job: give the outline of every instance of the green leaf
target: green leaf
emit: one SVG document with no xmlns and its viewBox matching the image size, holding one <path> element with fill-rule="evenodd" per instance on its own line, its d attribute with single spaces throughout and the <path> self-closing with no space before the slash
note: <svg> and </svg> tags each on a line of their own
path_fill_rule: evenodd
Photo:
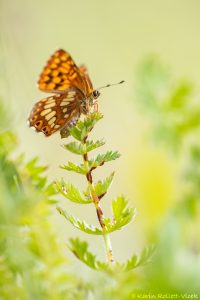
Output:
<svg viewBox="0 0 200 300">
<path fill-rule="evenodd" d="M 77 125 L 69 129 L 70 134 L 76 139 L 76 140 L 81 141 L 81 132 L 77 127 Z"/>
<path fill-rule="evenodd" d="M 133 218 L 136 214 L 136 213 L 135 209 L 131 208 L 127 208 L 128 201 L 122 196 L 119 196 L 117 199 L 112 202 L 113 219 L 112 221 L 108 218 L 109 219 L 104 219 L 104 222 L 106 226 L 107 232 L 112 232 L 118 230 L 119 230 L 124 226 L 128 224 Z"/>
<path fill-rule="evenodd" d="M 48 196 L 53 196 L 57 194 L 57 191 L 56 191 L 54 183 L 50 183 L 46 188 L 45 190 L 45 194 Z"/>
<path fill-rule="evenodd" d="M 57 191 L 55 187 L 55 184 L 54 183 L 50 183 L 49 186 L 48 184 L 44 191 L 44 196 L 47 197 L 47 200 L 49 204 L 54 204 L 58 202 L 58 200 L 53 198 L 52 197 L 56 195 L 57 195 Z"/>
<path fill-rule="evenodd" d="M 76 257 L 89 267 L 95 270 L 110 272 L 114 272 L 115 268 L 114 270 L 115 265 L 110 266 L 110 264 L 103 262 L 100 261 L 96 259 L 96 255 L 95 255 L 91 252 L 88 249 L 88 244 L 86 241 L 82 241 L 78 238 L 70 238 L 68 247 Z"/>
<path fill-rule="evenodd" d="M 169 87 L 171 83 L 170 73 L 167 67 L 162 64 L 156 56 L 150 55 L 141 65 L 138 70 L 137 97 L 135 97 L 138 104 L 142 109 L 154 115 L 155 112 L 158 111 L 160 112 L 160 108 L 165 100 L 168 93 Z"/>
<path fill-rule="evenodd" d="M 96 256 L 92 253 L 88 251 L 88 246 L 87 242 L 83 241 L 81 241 L 77 238 L 73 239 L 74 238 L 70 238 L 68 248 L 69 246 L 69 248 L 75 256 L 88 266 L 93 269 L 97 269 L 96 260 Z"/>
<path fill-rule="evenodd" d="M 73 153 L 80 155 L 82 155 L 104 145 L 106 143 L 102 140 L 99 140 L 95 142 L 91 140 L 92 141 L 87 141 L 86 144 L 84 144 L 76 142 L 72 142 L 64 145 L 64 148 Z"/>
<path fill-rule="evenodd" d="M 114 173 L 113 171 L 109 177 L 108 177 L 103 181 L 98 181 L 94 186 L 95 191 L 97 195 L 100 199 L 106 194 L 113 180 L 114 174 Z"/>
<path fill-rule="evenodd" d="M 47 167 L 45 166 L 39 166 L 37 165 L 39 158 L 37 157 L 33 159 L 26 164 L 26 168 L 30 173 L 33 176 L 37 176 L 39 175 L 46 170 L 47 170 Z"/>
<path fill-rule="evenodd" d="M 98 112 L 95 112 L 91 114 L 82 121 L 80 121 L 77 123 L 77 127 L 81 130 L 82 130 L 85 128 L 85 130 L 88 132 L 92 131 L 91 130 L 99 120 L 103 118 L 103 115 L 102 114 Z"/>
<path fill-rule="evenodd" d="M 75 173 L 81 174 L 85 174 L 83 175 L 87 174 L 87 171 L 84 165 L 81 165 L 79 166 L 71 162 L 68 162 L 68 165 L 64 165 L 60 166 L 60 168 L 70 171 L 77 172 Z"/>
<path fill-rule="evenodd" d="M 88 249 L 88 244 L 86 241 L 82 241 L 78 238 L 70 238 L 68 247 L 76 257 L 89 267 L 93 269 L 101 271 L 105 271 L 109 273 L 123 272 L 132 270 L 138 267 L 146 264 L 151 262 L 151 259 L 155 249 L 154 245 L 149 247 L 144 249 L 140 256 L 134 255 L 125 263 L 121 263 L 117 262 L 111 265 L 107 263 L 97 260 L 96 255 L 95 255 L 91 252 Z"/>
<path fill-rule="evenodd" d="M 184 81 L 177 83 L 177 86 L 173 87 L 171 91 L 170 92 L 169 99 L 168 97 L 167 102 L 164 108 L 166 111 L 167 112 L 172 112 L 172 110 L 177 110 L 184 109 L 190 101 L 189 100 L 192 95 L 193 89 L 193 88 L 189 82 Z"/>
<path fill-rule="evenodd" d="M 102 230 L 92 225 L 88 225 L 85 221 L 82 221 L 76 218 L 72 215 L 67 213 L 67 211 L 62 209 L 63 208 L 57 207 L 57 209 L 61 215 L 65 217 L 73 226 L 86 233 L 96 235 L 102 235 Z"/>
<path fill-rule="evenodd" d="M 123 196 L 119 196 L 117 199 L 112 202 L 112 209 L 114 216 L 115 221 L 119 220 L 121 217 L 122 216 L 126 216 L 128 213 L 129 209 L 127 209 L 127 206 L 128 202 Z"/>
<path fill-rule="evenodd" d="M 38 156 L 30 161 L 25 165 L 24 171 L 32 180 L 32 181 L 37 188 L 41 189 L 45 187 L 47 180 L 47 178 L 43 176 L 43 174 L 42 173 L 47 170 L 47 167 L 45 166 L 40 166 L 36 163 L 38 163 Z"/>
<path fill-rule="evenodd" d="M 77 188 L 73 185 L 69 183 L 65 183 L 64 180 L 59 181 L 61 182 L 56 181 L 55 184 L 56 187 L 59 192 L 66 198 L 73 202 L 81 204 L 86 204 L 91 203 L 90 195 L 88 199 L 88 197 L 84 197 Z"/>
<path fill-rule="evenodd" d="M 121 196 L 112 202 L 113 210 L 113 219 L 108 218 L 104 218 L 103 221 L 105 225 L 106 229 L 106 232 L 109 233 L 114 231 L 119 230 L 130 222 L 136 214 L 134 209 L 132 208 L 127 208 L 127 203 L 129 202 L 125 200 L 123 196 Z M 63 208 L 58 207 L 57 209 L 61 215 L 62 215 L 74 226 L 80 230 L 89 234 L 99 235 L 103 235 L 102 230 L 92 225 L 87 224 L 85 221 L 82 221 L 76 218 L 65 210 L 61 209 Z"/>
<path fill-rule="evenodd" d="M 90 132 L 94 126 L 103 116 L 101 113 L 97 112 L 91 114 L 82 121 L 78 121 L 77 125 L 69 129 L 70 134 L 76 139 L 79 141 L 84 141 L 87 137 Z"/>
<path fill-rule="evenodd" d="M 92 141 L 87 141 L 86 144 L 86 152 L 89 152 L 95 149 L 104 145 L 105 143 L 106 142 L 102 139 L 103 140 L 97 140 L 96 142 Z"/>
<path fill-rule="evenodd" d="M 101 166 L 106 162 L 108 162 L 116 159 L 120 157 L 120 153 L 117 151 L 108 151 L 104 154 L 99 154 L 94 160 L 90 160 L 89 163 L 90 170 L 91 169 L 93 169 L 99 166 Z"/>
<path fill-rule="evenodd" d="M 85 149 L 85 145 L 82 144 L 77 142 L 72 142 L 67 144 L 66 145 L 65 143 L 64 148 L 71 152 L 75 154 L 82 155 L 86 152 Z"/>
<path fill-rule="evenodd" d="M 145 247 L 140 256 L 133 255 L 131 258 L 132 259 L 127 260 L 127 261 L 124 266 L 124 271 L 129 271 L 143 265 L 145 265 L 150 262 L 153 255 L 155 251 L 155 247 L 153 246 L 149 246 L 151 247 Z"/>
<path fill-rule="evenodd" d="M 97 195 L 100 200 L 107 192 L 112 182 L 114 176 L 114 172 L 112 172 L 109 177 L 108 177 L 103 181 L 98 181 L 95 185 L 94 183 L 94 188 Z M 89 187 L 85 193 L 84 191 L 84 195 L 88 198 L 92 197 L 90 195 Z"/>
</svg>

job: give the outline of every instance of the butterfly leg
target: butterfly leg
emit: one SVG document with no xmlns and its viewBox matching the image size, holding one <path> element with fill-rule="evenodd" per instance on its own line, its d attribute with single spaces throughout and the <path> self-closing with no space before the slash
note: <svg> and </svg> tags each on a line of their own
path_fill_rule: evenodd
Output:
<svg viewBox="0 0 200 300">
<path fill-rule="evenodd" d="M 93 105 L 93 112 L 98 112 L 98 102 L 96 100 Z"/>
</svg>

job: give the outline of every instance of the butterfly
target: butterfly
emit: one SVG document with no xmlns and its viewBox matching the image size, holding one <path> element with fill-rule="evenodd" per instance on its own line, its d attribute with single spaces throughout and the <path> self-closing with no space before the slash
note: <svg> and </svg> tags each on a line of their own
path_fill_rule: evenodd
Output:
<svg viewBox="0 0 200 300">
<path fill-rule="evenodd" d="M 61 138 L 69 136 L 69 129 L 74 126 L 75 126 L 81 115 L 81 114 L 86 115 L 98 111 L 98 104 L 97 99 L 100 94 L 99 89 L 94 89 L 86 68 L 83 64 L 79 67 L 76 65 L 69 53 L 62 49 L 59 49 L 50 57 L 39 78 L 38 82 L 38 86 L 41 91 L 54 94 L 41 100 L 34 105 L 28 119 L 29 126 L 34 128 L 38 132 L 42 132 L 48 137 L 60 129 Z M 111 85 L 107 85 L 106 87 Z"/>
</svg>

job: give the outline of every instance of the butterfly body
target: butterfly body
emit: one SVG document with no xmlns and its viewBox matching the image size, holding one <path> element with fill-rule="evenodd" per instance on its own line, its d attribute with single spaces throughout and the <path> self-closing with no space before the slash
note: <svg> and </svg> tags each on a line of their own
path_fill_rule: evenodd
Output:
<svg viewBox="0 0 200 300">
<path fill-rule="evenodd" d="M 43 70 L 38 81 L 38 86 L 40 90 L 49 93 L 53 93 L 53 95 L 45 98 L 36 103 L 33 108 L 28 119 L 30 126 L 35 128 L 37 132 L 42 132 L 47 136 L 49 136 L 60 129 L 61 137 L 67 137 L 69 134 L 69 128 L 75 125 L 82 114 L 87 114 L 98 110 L 98 106 L 97 99 L 100 95 L 99 91 L 94 90 L 86 68 L 85 66 L 77 67 L 69 54 L 61 49 L 55 52 L 50 58 Z"/>
</svg>

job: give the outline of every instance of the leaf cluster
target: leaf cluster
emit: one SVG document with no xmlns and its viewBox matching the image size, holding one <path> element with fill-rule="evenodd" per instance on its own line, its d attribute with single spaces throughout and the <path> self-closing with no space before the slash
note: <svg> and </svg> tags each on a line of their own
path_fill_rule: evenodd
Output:
<svg viewBox="0 0 200 300">
<path fill-rule="evenodd" d="M 79 259 L 85 264 L 91 268 L 100 271 L 105 271 L 111 273 L 119 272 L 130 271 L 138 267 L 146 264 L 150 262 L 154 253 L 155 249 L 153 246 L 144 249 L 140 255 L 134 255 L 125 263 L 116 262 L 116 264 L 112 266 L 108 265 L 108 264 L 98 260 L 95 255 L 91 252 L 89 251 L 88 247 L 88 243 L 84 241 L 82 241 L 78 238 L 73 238 L 75 239 L 70 238 L 68 246 L 69 248 L 75 256 Z"/>
<path fill-rule="evenodd" d="M 60 168 L 77 173 L 81 175 L 85 175 L 89 182 L 85 191 L 81 191 L 74 185 L 63 180 L 55 182 L 55 186 L 58 192 L 63 195 L 67 199 L 78 204 L 89 204 L 93 203 L 93 197 L 90 186 L 92 183 L 92 188 L 99 202 L 103 200 L 102 199 L 107 194 L 113 180 L 114 172 L 113 172 L 105 179 L 94 183 L 91 178 L 91 173 L 97 168 L 120 157 L 119 151 L 108 151 L 103 154 L 99 154 L 93 158 L 88 159 L 88 153 L 104 145 L 105 144 L 104 140 L 93 141 L 88 139 L 89 134 L 98 121 L 103 118 L 100 113 L 93 113 L 82 121 L 79 121 L 76 126 L 70 129 L 70 134 L 75 140 L 64 145 L 65 149 L 77 155 L 82 156 L 83 160 L 83 164 L 77 165 L 69 161 Z M 57 208 L 58 212 L 70 223 L 76 228 L 83 232 L 88 234 L 105 236 L 105 235 L 120 229 L 132 221 L 136 213 L 134 209 L 128 207 L 128 202 L 124 196 L 119 196 L 111 202 L 112 204 L 112 217 L 108 218 L 104 217 L 102 221 L 104 226 L 99 227 L 89 224 L 85 221 L 79 219 L 64 209 L 59 206 Z M 76 257 L 91 268 L 98 270 L 111 271 L 113 267 L 114 267 L 120 270 L 129 270 L 146 263 L 149 259 L 150 255 L 150 251 L 142 254 L 141 257 L 134 256 L 124 264 L 121 264 L 117 262 L 111 267 L 108 263 L 102 262 L 97 260 L 96 255 L 92 254 L 88 249 L 88 244 L 77 239 L 70 239 L 69 247 Z"/>
<path fill-rule="evenodd" d="M 159 61 L 157 57 L 149 57 L 141 65 L 138 71 L 136 100 L 142 109 L 148 114 L 151 125 L 150 127 L 154 142 L 165 146 L 173 155 L 179 161 L 181 172 L 182 191 L 179 196 L 182 204 L 177 206 L 176 211 L 182 213 L 186 216 L 191 217 L 197 216 L 199 210 L 200 172 L 199 166 L 200 160 L 200 145 L 198 138 L 200 131 L 200 108 L 198 99 L 196 99 L 193 86 L 188 80 L 182 79 L 174 80 L 168 67 Z"/>
<path fill-rule="evenodd" d="M 131 208 L 127 208 L 127 203 L 128 203 L 122 195 L 115 200 L 112 201 L 112 206 L 113 218 L 111 219 L 104 219 L 105 226 L 105 230 L 104 231 L 100 228 L 95 227 L 94 225 L 90 225 L 85 222 L 80 220 L 63 209 L 61 207 L 57 207 L 57 209 L 61 215 L 65 217 L 73 226 L 86 233 L 96 235 L 103 235 L 103 234 L 112 232 L 120 229 L 127 224 L 132 220 L 135 214 L 135 210 Z M 80 202 L 76 202 L 82 204 L 84 204 Z"/>
<path fill-rule="evenodd" d="M 154 56 L 149 56 L 140 66 L 138 70 L 136 95 L 135 99 L 139 107 L 148 114 L 153 126 L 153 136 L 155 140 L 160 142 L 171 149 L 173 151 L 180 151 L 182 147 L 190 136 L 195 134 L 200 128 L 200 110 L 198 102 L 195 102 L 193 85 L 188 80 L 184 79 L 174 80 L 171 75 L 169 68 L 160 62 L 158 58 Z"/>
<path fill-rule="evenodd" d="M 73 299 L 71 290 L 75 290 L 80 281 L 67 271 L 67 264 L 66 257 L 60 244 L 57 240 L 57 236 L 49 221 L 50 211 L 49 201 L 50 203 L 56 192 L 54 186 L 48 182 L 45 173 L 46 167 L 39 165 L 36 158 L 30 161 L 26 162 L 23 154 L 17 157 L 13 154 L 17 144 L 17 139 L 12 131 L 1 130 L 0 135 L 0 235 L 0 299 L 47 299 L 52 300 L 69 299 Z M 0 120 L 4 118 L 1 114 L 0 108 Z M 54 286 L 53 290 L 48 288 Z"/>
</svg>

